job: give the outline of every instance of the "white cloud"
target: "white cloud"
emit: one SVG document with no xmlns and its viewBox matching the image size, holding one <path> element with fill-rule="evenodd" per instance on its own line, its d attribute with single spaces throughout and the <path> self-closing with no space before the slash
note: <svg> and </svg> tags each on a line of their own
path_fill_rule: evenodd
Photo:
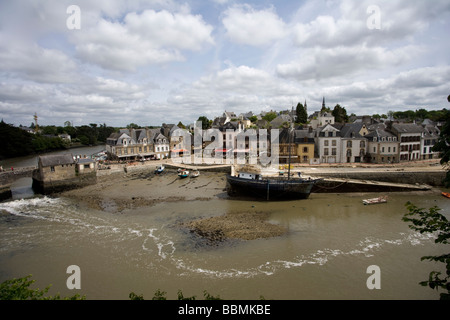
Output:
<svg viewBox="0 0 450 320">
<path fill-rule="evenodd" d="M 285 22 L 275 13 L 273 8 L 258 11 L 247 5 L 236 5 L 225 11 L 222 21 L 226 29 L 227 35 L 231 41 L 240 44 L 255 46 L 264 46 L 272 44 L 273 42 L 283 38 L 287 34 Z"/>
<path fill-rule="evenodd" d="M 373 47 L 361 46 L 347 47 L 342 46 L 338 47 L 323 49 L 319 47 L 303 50 L 298 61 L 294 61 L 286 64 L 281 64 L 277 66 L 277 73 L 280 77 L 295 79 L 300 81 L 311 79 L 320 80 L 328 78 L 340 77 L 341 79 L 361 74 L 367 74 L 367 71 L 382 70 L 388 68 L 394 68 L 402 64 L 406 64 L 418 56 L 422 52 L 421 48 L 414 46 L 407 46 L 392 50 L 380 47 Z"/>
<path fill-rule="evenodd" d="M 84 60 L 98 65 L 106 69 L 129 71 L 134 71 L 138 68 L 151 64 L 156 64 L 186 60 L 180 50 L 198 51 L 207 45 L 213 44 L 211 33 L 213 28 L 204 22 L 201 16 L 177 13 L 173 14 L 164 10 L 157 12 L 150 9 L 139 14 L 133 12 L 126 15 L 123 22 L 112 22 L 101 19 L 95 27 L 83 29 L 73 37 L 78 56 Z"/>
</svg>

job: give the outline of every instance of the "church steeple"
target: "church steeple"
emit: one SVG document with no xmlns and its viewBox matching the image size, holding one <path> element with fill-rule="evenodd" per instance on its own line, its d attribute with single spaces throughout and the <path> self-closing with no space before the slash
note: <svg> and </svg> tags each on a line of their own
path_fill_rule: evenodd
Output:
<svg viewBox="0 0 450 320">
<path fill-rule="evenodd" d="M 322 108 L 325 109 L 326 108 L 325 103 L 325 97 L 323 97 L 323 99 Z"/>
</svg>

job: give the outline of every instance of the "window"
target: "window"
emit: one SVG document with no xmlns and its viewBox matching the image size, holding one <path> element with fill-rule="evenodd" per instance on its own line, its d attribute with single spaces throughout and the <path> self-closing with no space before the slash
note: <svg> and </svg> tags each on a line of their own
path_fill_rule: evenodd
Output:
<svg viewBox="0 0 450 320">
<path fill-rule="evenodd" d="M 332 155 L 334 155 L 334 157 L 337 153 L 337 149 L 336 148 L 332 148 Z"/>
<path fill-rule="evenodd" d="M 326 148 L 324 150 L 324 155 L 327 156 L 329 155 L 329 150 L 330 149 Z"/>
<path fill-rule="evenodd" d="M 351 148 L 352 146 L 352 141 L 347 141 L 347 148 Z"/>
<path fill-rule="evenodd" d="M 55 172 L 55 167 L 53 166 L 50 167 L 51 172 Z"/>
<path fill-rule="evenodd" d="M 324 146 L 329 146 L 329 141 L 327 140 L 324 141 Z"/>
<path fill-rule="evenodd" d="M 308 153 L 308 147 L 304 147 L 303 150 L 304 153 Z"/>
</svg>

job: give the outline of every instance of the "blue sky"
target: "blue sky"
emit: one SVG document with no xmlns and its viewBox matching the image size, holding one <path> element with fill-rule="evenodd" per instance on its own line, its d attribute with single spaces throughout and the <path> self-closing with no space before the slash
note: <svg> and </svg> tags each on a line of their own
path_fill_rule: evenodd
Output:
<svg viewBox="0 0 450 320">
<path fill-rule="evenodd" d="M 421 108 L 432 109 L 448 108 L 447 97 L 450 93 L 450 62 L 448 34 L 450 27 L 450 2 L 446 0 L 408 0 L 276 1 L 190 0 L 89 1 L 63 0 L 59 1 L 25 0 L 12 1 L 0 0 L 0 117 L 7 123 L 30 125 L 36 112 L 42 125 L 63 125 L 66 120 L 76 125 L 99 123 L 115 126 L 124 126 L 132 122 L 141 125 L 159 125 L 163 123 L 191 123 L 203 114 L 211 119 L 222 114 L 224 110 L 238 113 L 288 109 L 300 102 L 307 101 L 309 113 L 319 110 L 324 96 L 328 107 L 332 108 L 339 103 L 350 113 L 362 115 Z M 66 24 L 71 15 L 66 9 L 75 4 L 80 10 L 80 29 L 69 29 Z M 378 28 L 369 28 L 368 21 L 380 23 Z M 367 9 L 375 5 L 376 11 Z"/>
</svg>

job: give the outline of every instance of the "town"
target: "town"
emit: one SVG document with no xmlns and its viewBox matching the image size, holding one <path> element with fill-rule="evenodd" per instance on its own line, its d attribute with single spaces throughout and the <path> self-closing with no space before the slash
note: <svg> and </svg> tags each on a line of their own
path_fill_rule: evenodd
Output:
<svg viewBox="0 0 450 320">
<path fill-rule="evenodd" d="M 213 120 L 204 122 L 201 128 L 205 132 L 212 129 L 223 134 L 218 140 L 202 137 L 202 144 L 198 145 L 195 135 L 196 124 L 192 124 L 187 127 L 181 124 L 164 124 L 159 128 L 125 128 L 111 134 L 106 141 L 106 150 L 109 160 L 130 161 L 142 161 L 154 159 L 165 159 L 176 156 L 200 154 L 199 148 L 203 149 L 203 157 L 208 156 L 217 157 L 217 153 L 224 157 L 233 158 L 237 154 L 258 154 L 270 150 L 270 132 L 275 129 L 279 131 L 278 146 L 279 163 L 292 163 L 316 165 L 326 163 L 331 164 L 358 163 L 389 164 L 434 159 L 439 159 L 440 153 L 432 150 L 438 139 L 444 122 L 425 119 L 411 121 L 399 119 L 352 115 L 345 121 L 337 120 L 330 109 L 325 107 L 325 97 L 321 111 L 314 112 L 306 120 L 299 121 L 299 112 L 294 108 L 280 112 L 263 112 L 255 116 L 252 112 L 238 114 L 227 111 Z M 257 150 L 253 150 L 250 136 L 267 129 L 269 138 L 266 145 L 263 138 L 257 145 Z M 301 112 L 307 113 L 305 106 L 300 104 Z M 178 134 L 184 131 L 184 135 Z"/>
</svg>

